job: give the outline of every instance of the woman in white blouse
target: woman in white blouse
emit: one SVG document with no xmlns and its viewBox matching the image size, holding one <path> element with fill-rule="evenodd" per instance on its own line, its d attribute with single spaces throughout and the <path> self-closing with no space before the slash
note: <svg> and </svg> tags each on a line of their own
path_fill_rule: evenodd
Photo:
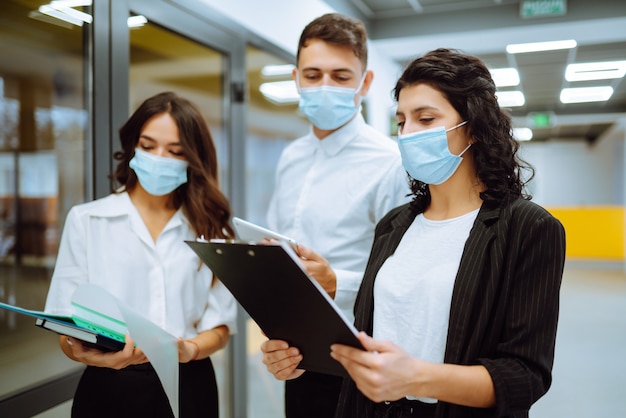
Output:
<svg viewBox="0 0 626 418">
<path fill-rule="evenodd" d="M 180 367 L 180 417 L 218 417 L 218 397 L 214 370 L 209 356 L 226 345 L 235 325 L 236 305 L 232 296 L 184 242 L 202 236 L 209 238 L 230 238 L 234 236 L 229 220 L 231 215 L 229 202 L 219 189 L 216 151 L 207 123 L 195 105 L 173 93 L 161 93 L 145 100 L 119 131 L 122 149 L 113 155 L 119 162 L 113 177 L 122 186 L 107 197 L 73 207 L 68 214 L 46 304 L 46 312 L 71 316 L 71 298 L 75 289 L 85 283 L 96 284 L 179 339 L 178 348 Z M 72 417 L 173 417 L 172 411 L 158 377 L 140 347 L 135 347 L 132 336 L 127 336 L 125 348 L 117 352 L 103 352 L 83 345 L 80 340 L 64 336 L 60 337 L 61 348 L 69 358 L 87 365 L 76 392 L 72 409 Z"/>
</svg>

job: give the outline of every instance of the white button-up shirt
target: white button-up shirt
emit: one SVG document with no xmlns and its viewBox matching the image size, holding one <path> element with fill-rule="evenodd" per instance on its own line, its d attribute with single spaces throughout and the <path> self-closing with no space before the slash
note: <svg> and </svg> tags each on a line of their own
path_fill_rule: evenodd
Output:
<svg viewBox="0 0 626 418">
<path fill-rule="evenodd" d="M 127 193 L 123 192 L 73 207 L 68 214 L 62 236 L 58 255 L 45 307 L 46 312 L 68 316 L 72 315 L 71 298 L 75 289 L 81 284 L 90 283 L 100 286 L 131 308 L 176 337 L 191 338 L 202 332 L 220 325 L 227 325 L 231 333 L 235 332 L 236 306 L 234 298 L 221 282 L 217 281 L 212 285 L 213 274 L 184 241 L 197 239 L 181 210 L 176 211 L 155 242 Z"/>
<path fill-rule="evenodd" d="M 335 302 L 351 324 L 354 319 L 353 310 L 356 294 L 359 288 L 372 243 L 376 224 L 389 210 L 408 201 L 409 188 L 407 175 L 401 164 L 401 158 L 396 143 L 365 123 L 360 113 L 351 122 L 320 141 L 311 131 L 308 135 L 294 141 L 283 151 L 277 167 L 275 188 L 268 211 L 268 224 L 271 229 L 291 237 L 325 257 L 337 275 Z"/>
</svg>

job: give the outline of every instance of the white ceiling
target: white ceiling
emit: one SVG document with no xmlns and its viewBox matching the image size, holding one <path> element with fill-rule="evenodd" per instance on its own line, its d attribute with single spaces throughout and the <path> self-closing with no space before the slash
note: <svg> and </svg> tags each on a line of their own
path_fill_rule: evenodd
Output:
<svg viewBox="0 0 626 418">
<path fill-rule="evenodd" d="M 520 71 L 521 89 L 527 98 L 524 106 L 510 109 L 517 126 L 527 124 L 529 113 L 550 112 L 552 127 L 534 130 L 534 140 L 583 139 L 591 142 L 612 126 L 617 119 L 626 117 L 626 82 L 622 79 L 568 83 L 564 78 L 565 68 L 569 63 L 626 60 L 626 0 L 564 0 L 567 9 L 564 15 L 525 18 L 520 16 L 521 0 L 326 0 L 327 4 L 339 11 L 359 18 L 365 22 L 371 42 L 403 66 L 413 58 L 438 47 L 456 48 L 478 56 L 491 68 L 514 66 Z M 560 90 L 565 87 L 582 87 L 610 84 L 615 90 L 610 100 L 605 102 L 566 105 L 559 102 Z M 571 50 L 517 54 L 506 54 L 506 44 L 561 40 L 574 38 L 579 46 Z"/>
</svg>

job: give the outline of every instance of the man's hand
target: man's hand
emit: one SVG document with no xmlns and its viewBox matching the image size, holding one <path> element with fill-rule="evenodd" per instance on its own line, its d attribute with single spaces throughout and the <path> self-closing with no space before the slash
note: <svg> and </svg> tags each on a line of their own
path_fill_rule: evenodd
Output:
<svg viewBox="0 0 626 418">
<path fill-rule="evenodd" d="M 302 356 L 297 348 L 289 346 L 287 342 L 280 340 L 266 340 L 261 346 L 261 350 L 263 354 L 262 361 L 266 366 L 269 372 L 273 374 L 276 379 L 281 380 L 288 380 L 296 378 L 302 375 L 305 371 L 296 368 L 302 360 Z"/>
<path fill-rule="evenodd" d="M 297 252 L 308 274 L 316 280 L 329 295 L 330 297 L 334 299 L 336 291 L 337 281 L 336 275 L 334 271 L 330 266 L 327 260 L 319 254 L 299 243 L 297 247 Z"/>
</svg>

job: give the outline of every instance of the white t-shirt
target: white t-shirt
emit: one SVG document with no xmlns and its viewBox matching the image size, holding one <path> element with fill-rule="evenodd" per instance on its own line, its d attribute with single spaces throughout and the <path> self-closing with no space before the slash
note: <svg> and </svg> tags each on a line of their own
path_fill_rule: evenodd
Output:
<svg viewBox="0 0 626 418">
<path fill-rule="evenodd" d="M 443 363 L 446 344 L 450 308 L 453 289 L 464 246 L 479 211 L 479 208 L 459 217 L 438 221 L 428 220 L 422 214 L 418 215 L 405 233 L 394 254 L 385 261 L 376 277 L 374 289 L 374 312 L 373 337 L 382 340 L 390 340 L 405 350 L 412 356 L 428 362 Z M 428 398 L 419 398 L 427 403 L 435 401 Z"/>
<path fill-rule="evenodd" d="M 335 302 L 351 324 L 354 320 L 353 307 L 372 244 L 376 224 L 389 210 L 409 201 L 408 177 L 402 166 L 399 151 L 396 143 L 365 123 L 359 113 L 352 121 L 322 140 L 318 139 L 312 132 L 290 144 L 282 153 L 276 172 L 276 182 L 268 213 L 268 224 L 271 229 L 291 237 L 325 257 L 337 275 L 337 286 Z"/>
<path fill-rule="evenodd" d="M 213 274 L 207 266 L 199 263 L 199 258 L 184 241 L 197 239 L 181 210 L 175 213 L 163 230 L 155 243 L 129 196 L 124 192 L 73 207 L 68 214 L 62 236 L 58 255 L 46 303 L 45 311 L 52 314 L 71 315 L 71 298 L 75 289 L 84 282 L 100 286 L 124 303 L 174 336 L 186 339 L 195 337 L 198 333 L 222 325 L 227 325 L 231 333 L 236 332 L 236 304 L 234 298 L 220 281 L 212 286 Z"/>
</svg>

